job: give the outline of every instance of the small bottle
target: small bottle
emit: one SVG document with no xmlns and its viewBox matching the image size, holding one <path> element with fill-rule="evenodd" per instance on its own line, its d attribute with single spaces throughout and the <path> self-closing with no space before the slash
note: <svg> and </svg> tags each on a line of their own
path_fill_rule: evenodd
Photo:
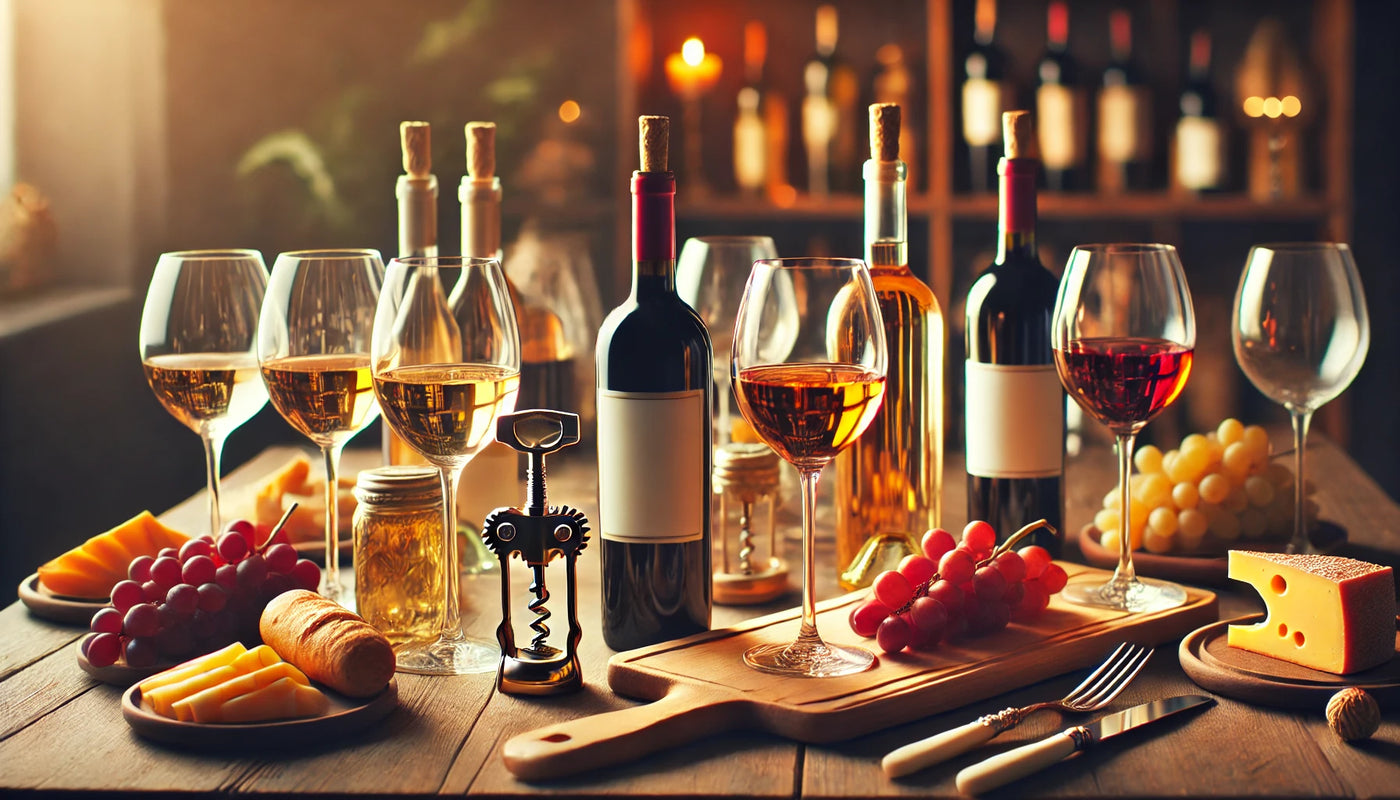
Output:
<svg viewBox="0 0 1400 800">
<path fill-rule="evenodd" d="M 1192 192 L 1203 192 L 1221 188 L 1225 177 L 1225 138 L 1215 93 L 1210 76 L 1211 46 L 1210 33 L 1199 29 L 1191 36 L 1188 79 L 1179 101 L 1180 114 L 1175 133 L 1175 179 L 1178 186 Z"/>
<path fill-rule="evenodd" d="M 1078 191 L 1086 188 L 1087 104 L 1083 88 L 1079 85 L 1078 65 L 1069 52 L 1069 12 L 1065 0 L 1051 0 L 1047 13 L 1047 49 L 1037 67 L 1036 110 L 1037 136 L 1048 189 L 1052 191 Z"/>
<path fill-rule="evenodd" d="M 804 65 L 803 80 L 805 91 L 801 113 L 803 137 L 807 160 L 809 193 L 818 197 L 854 189 L 853 178 L 858 160 L 856 119 L 859 85 L 853 69 L 837 52 L 839 30 L 837 9 L 834 5 L 824 4 L 817 8 L 815 29 L 816 51 Z"/>
<path fill-rule="evenodd" d="M 1098 122 L 1097 135 L 1099 162 L 1099 189 L 1107 194 L 1144 190 L 1152 186 L 1152 119 L 1150 94 L 1132 57 L 1132 18 L 1127 10 L 1117 9 L 1110 13 L 1110 39 L 1111 61 L 1104 71 L 1098 97 Z"/>
<path fill-rule="evenodd" d="M 436 467 L 400 464 L 361 471 L 354 492 L 358 503 L 353 519 L 356 611 L 395 646 L 414 641 L 433 641 L 438 635 L 445 593 L 442 584 L 443 569 L 442 494 Z"/>
<path fill-rule="evenodd" d="M 768 151 L 764 112 L 764 70 L 767 42 L 765 28 L 761 22 L 751 21 L 744 26 L 744 40 L 745 83 L 737 95 L 737 112 L 733 128 L 734 171 L 736 183 L 742 192 L 757 196 L 768 184 Z"/>
<path fill-rule="evenodd" d="M 1000 142 L 1002 111 L 1009 105 L 1011 89 L 1006 80 L 1006 57 L 994 42 L 996 19 L 996 0 L 976 0 L 974 19 L 974 44 L 963 62 L 964 78 L 961 89 L 962 136 L 969 150 L 969 184 L 971 191 L 981 193 L 992 191 L 996 185 L 996 168 L 995 148 Z"/>
</svg>

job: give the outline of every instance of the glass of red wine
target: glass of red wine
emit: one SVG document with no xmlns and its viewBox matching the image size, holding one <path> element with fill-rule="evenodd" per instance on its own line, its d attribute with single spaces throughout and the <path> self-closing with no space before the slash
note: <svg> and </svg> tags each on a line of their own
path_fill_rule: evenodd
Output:
<svg viewBox="0 0 1400 800">
<path fill-rule="evenodd" d="M 1088 414 L 1115 434 L 1121 498 L 1118 565 L 1111 580 L 1101 585 L 1070 583 L 1061 595 L 1070 602 L 1142 612 L 1172 608 L 1185 603 L 1186 593 L 1178 584 L 1137 578 L 1132 558 L 1130 477 L 1135 436 L 1180 395 L 1190 374 L 1195 342 L 1195 325 L 1191 297 L 1175 247 L 1161 244 L 1101 244 L 1075 246 L 1061 281 L 1054 312 L 1052 339 L 1057 370 L 1066 390 Z"/>
<path fill-rule="evenodd" d="M 825 643 L 818 633 L 815 604 L 815 492 L 822 469 L 869 427 L 883 399 L 887 365 L 886 343 L 874 289 L 865 263 L 856 259 L 798 258 L 755 261 L 734 324 L 732 372 L 740 412 L 762 440 L 799 471 L 803 505 L 803 597 L 800 632 L 795 642 L 758 645 L 744 652 L 744 663 L 763 672 L 810 677 L 829 677 L 857 673 L 872 666 L 875 656 L 863 648 Z M 802 301 L 793 317 L 788 286 L 796 288 Z M 788 323 L 795 322 L 795 337 Z"/>
</svg>

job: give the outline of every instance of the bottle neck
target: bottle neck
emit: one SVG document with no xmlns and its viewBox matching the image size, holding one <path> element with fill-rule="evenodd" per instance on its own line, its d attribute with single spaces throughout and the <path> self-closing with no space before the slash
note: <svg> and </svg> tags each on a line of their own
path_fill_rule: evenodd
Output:
<svg viewBox="0 0 1400 800">
<path fill-rule="evenodd" d="M 1036 218 L 1037 214 L 1036 185 L 1039 163 L 1036 159 L 1022 158 L 1012 159 L 1002 158 L 998 165 L 999 183 L 999 216 L 998 227 L 999 237 L 996 264 L 1003 264 L 1009 261 L 1028 261 L 1038 263 L 1036 240 Z"/>
<path fill-rule="evenodd" d="M 437 222 L 438 182 L 434 174 L 419 178 L 402 175 L 397 179 L 396 192 L 398 203 L 398 255 L 404 257 L 429 257 L 438 255 Z"/>
<path fill-rule="evenodd" d="M 863 167 L 865 183 L 865 255 L 869 267 L 907 267 L 907 167 L 903 161 L 879 161 L 872 159 L 866 161 Z"/>
<path fill-rule="evenodd" d="M 633 172 L 631 183 L 632 202 L 633 258 L 633 279 L 632 294 L 634 298 L 650 295 L 675 293 L 676 242 L 674 205 L 675 187 L 674 172 Z"/>
<path fill-rule="evenodd" d="M 462 243 L 461 253 L 464 257 L 491 258 L 500 261 L 502 257 L 501 236 L 501 206 L 502 192 L 500 179 L 496 177 L 478 179 L 464 176 L 459 187 L 459 200 L 461 205 Z"/>
</svg>

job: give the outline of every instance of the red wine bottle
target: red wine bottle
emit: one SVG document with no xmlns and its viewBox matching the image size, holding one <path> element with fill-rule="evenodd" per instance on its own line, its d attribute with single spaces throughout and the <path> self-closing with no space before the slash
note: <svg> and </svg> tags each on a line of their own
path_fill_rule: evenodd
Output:
<svg viewBox="0 0 1400 800">
<path fill-rule="evenodd" d="M 1001 113 L 1011 105 L 1011 89 L 1006 80 L 1006 58 L 994 41 L 996 18 L 996 0 L 977 0 L 975 7 L 974 44 L 963 61 L 964 75 L 961 94 L 962 132 L 969 154 L 969 187 L 972 192 L 985 193 L 994 190 L 996 172 L 995 149 L 1001 134 Z"/>
<path fill-rule="evenodd" d="M 999 245 L 995 262 L 980 274 L 969 289 L 966 304 L 965 421 L 969 519 L 987 520 L 998 532 L 1009 533 L 1043 517 L 1062 534 L 1065 398 L 1054 360 L 1051 331 L 1058 281 L 1039 261 L 1036 246 L 1036 185 L 1039 162 L 1026 156 L 1030 137 L 1029 113 L 1011 110 L 1004 115 L 1005 151 L 998 168 L 1000 178 Z M 1032 534 L 1035 542 L 1058 554 L 1061 538 L 1042 530 Z"/>
<path fill-rule="evenodd" d="M 1106 193 L 1146 190 L 1153 185 L 1151 96 L 1132 57 L 1132 18 L 1127 10 L 1117 9 L 1110 13 L 1110 45 L 1111 59 L 1102 76 L 1102 84 L 1098 94 L 1098 119 L 1097 136 L 1099 159 L 1099 189 Z"/>
<path fill-rule="evenodd" d="M 675 176 L 667 169 L 668 117 L 642 116 L 641 126 L 641 169 L 633 174 L 633 262 L 631 295 L 605 318 L 598 334 L 596 356 L 597 432 L 603 638 L 613 650 L 632 649 L 709 629 L 711 612 L 711 412 L 713 396 L 711 342 L 703 321 L 675 292 Z"/>
<path fill-rule="evenodd" d="M 1209 31 L 1199 29 L 1190 37 L 1189 66 L 1186 84 L 1179 99 L 1180 116 L 1175 131 L 1175 182 L 1183 188 L 1198 193 L 1222 188 L 1225 176 L 1225 139 L 1216 94 L 1210 77 L 1211 41 Z"/>
<path fill-rule="evenodd" d="M 1045 171 L 1046 187 L 1052 191 L 1081 191 L 1087 189 L 1087 101 L 1080 80 L 1078 65 L 1069 52 L 1069 13 L 1065 0 L 1051 0 L 1047 13 L 1047 49 L 1037 66 L 1036 111 L 1037 137 Z"/>
</svg>

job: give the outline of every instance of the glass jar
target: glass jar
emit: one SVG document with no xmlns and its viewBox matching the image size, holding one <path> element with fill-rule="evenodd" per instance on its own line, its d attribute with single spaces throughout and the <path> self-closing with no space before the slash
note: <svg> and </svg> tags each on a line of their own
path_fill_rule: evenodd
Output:
<svg viewBox="0 0 1400 800">
<path fill-rule="evenodd" d="M 437 639 L 445 600 L 444 575 L 443 506 L 438 471 L 427 465 L 396 465 L 361 471 L 354 492 L 358 503 L 353 520 L 353 549 L 357 613 L 397 646 L 406 642 Z"/>
</svg>

